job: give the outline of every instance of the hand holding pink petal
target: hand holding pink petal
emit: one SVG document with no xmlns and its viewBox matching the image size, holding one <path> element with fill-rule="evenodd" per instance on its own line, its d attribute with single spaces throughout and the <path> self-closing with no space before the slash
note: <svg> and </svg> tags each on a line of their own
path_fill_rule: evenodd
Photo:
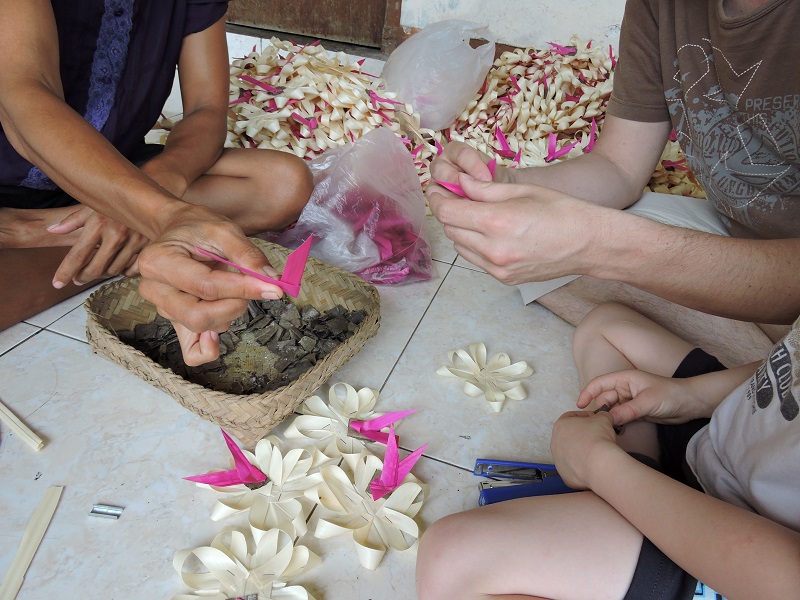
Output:
<svg viewBox="0 0 800 600">
<path fill-rule="evenodd" d="M 243 273 L 257 278 L 263 281 L 277 285 L 287 293 L 294 297 L 298 295 L 300 290 L 302 277 L 305 267 L 313 238 L 313 234 L 301 245 L 288 256 L 283 273 L 280 280 L 271 278 L 263 274 L 252 271 L 196 246 L 195 250 L 202 255 L 237 269 Z"/>
</svg>

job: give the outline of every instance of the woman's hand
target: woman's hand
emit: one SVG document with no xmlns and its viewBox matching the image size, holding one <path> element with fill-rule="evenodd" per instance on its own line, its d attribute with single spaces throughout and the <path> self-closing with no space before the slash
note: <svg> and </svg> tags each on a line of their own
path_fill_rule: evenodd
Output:
<svg viewBox="0 0 800 600">
<path fill-rule="evenodd" d="M 79 236 L 54 274 L 53 285 L 59 289 L 71 281 L 78 286 L 101 278 L 123 274 L 130 276 L 138 274 L 137 259 L 140 251 L 147 245 L 148 241 L 144 236 L 85 206 L 81 206 L 57 224 L 47 228 L 51 234 L 68 235 L 78 232 Z"/>
<path fill-rule="evenodd" d="M 198 365 L 216 359 L 220 350 L 215 333 L 225 332 L 233 320 L 245 312 L 248 300 L 278 299 L 284 294 L 280 287 L 243 274 L 229 271 L 219 263 L 211 262 L 195 250 L 195 246 L 224 257 L 250 270 L 263 272 L 271 276 L 275 275 L 264 254 L 245 237 L 238 226 L 208 209 L 199 206 L 185 205 L 180 211 L 172 215 L 161 236 L 143 250 L 139 262 L 142 278 L 139 285 L 140 294 L 157 306 L 159 314 L 172 321 L 178 334 L 186 365 Z"/>
</svg>

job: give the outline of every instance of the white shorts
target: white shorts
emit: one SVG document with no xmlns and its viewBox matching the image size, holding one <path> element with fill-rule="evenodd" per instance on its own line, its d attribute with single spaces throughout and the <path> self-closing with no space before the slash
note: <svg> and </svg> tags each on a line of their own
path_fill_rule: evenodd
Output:
<svg viewBox="0 0 800 600">
<path fill-rule="evenodd" d="M 706 200 L 682 196 L 651 192 L 645 192 L 639 200 L 624 211 L 665 224 L 721 235 L 729 236 L 716 211 Z M 535 301 L 540 297 L 580 277 L 573 275 L 547 281 L 526 283 L 518 286 L 525 304 Z"/>
</svg>

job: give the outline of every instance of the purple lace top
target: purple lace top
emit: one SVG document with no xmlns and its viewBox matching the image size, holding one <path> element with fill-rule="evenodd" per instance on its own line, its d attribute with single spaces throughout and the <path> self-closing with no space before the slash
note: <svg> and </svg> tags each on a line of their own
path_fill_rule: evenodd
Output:
<svg viewBox="0 0 800 600">
<path fill-rule="evenodd" d="M 183 39 L 186 35 L 204 30 L 224 16 L 229 0 L 53 0 L 52 4 L 58 28 L 61 74 L 66 102 L 107 138 L 124 155 L 130 152 L 154 124 L 170 92 Z M 53 182 L 40 170 L 26 161 L 16 153 L 0 130 L 0 185 L 18 185 L 36 189 L 55 189 Z"/>
</svg>

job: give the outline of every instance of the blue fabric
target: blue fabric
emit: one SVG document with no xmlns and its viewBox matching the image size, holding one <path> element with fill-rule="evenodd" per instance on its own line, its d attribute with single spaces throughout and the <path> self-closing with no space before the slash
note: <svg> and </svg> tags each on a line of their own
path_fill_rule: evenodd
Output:
<svg viewBox="0 0 800 600">
<path fill-rule="evenodd" d="M 223 17 L 227 9 L 228 0 L 51 0 L 58 30 L 61 78 L 66 102 L 96 128 L 124 155 L 129 157 L 158 118 L 163 105 L 170 93 L 184 37 L 205 29 Z M 51 189 L 55 187 L 45 174 L 18 155 L 0 131 L 0 185 L 18 185 L 38 189 Z"/>
</svg>

